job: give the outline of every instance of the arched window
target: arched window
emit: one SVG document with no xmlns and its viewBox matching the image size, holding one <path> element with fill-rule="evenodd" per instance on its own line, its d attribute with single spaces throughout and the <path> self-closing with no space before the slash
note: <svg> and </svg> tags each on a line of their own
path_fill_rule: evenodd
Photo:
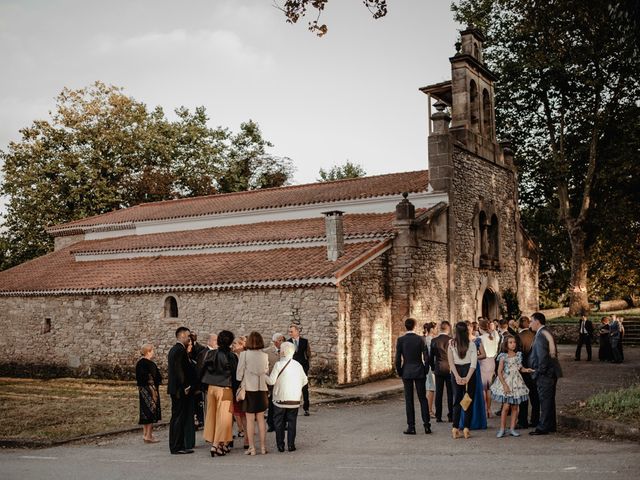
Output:
<svg viewBox="0 0 640 480">
<path fill-rule="evenodd" d="M 488 237 L 489 243 L 488 247 L 489 253 L 489 257 L 496 266 L 499 259 L 499 223 L 498 218 L 496 214 L 492 215 L 490 224 L 488 227 Z"/>
<path fill-rule="evenodd" d="M 498 217 L 491 205 L 481 205 L 477 212 L 477 223 L 475 224 L 476 232 L 476 248 L 474 256 L 474 266 L 486 269 L 500 269 L 500 234 Z"/>
<path fill-rule="evenodd" d="M 172 296 L 168 296 L 165 300 L 164 305 L 164 318 L 178 318 L 178 306 L 176 298 Z"/>
<path fill-rule="evenodd" d="M 480 257 L 485 260 L 489 258 L 489 250 L 488 246 L 489 242 L 488 235 L 488 226 L 487 217 L 484 211 L 481 211 L 479 215 L 480 246 Z"/>
<path fill-rule="evenodd" d="M 478 60 L 480 60 L 479 55 L 479 51 L 478 44 L 474 42 L 473 45 L 473 56 Z"/>
<path fill-rule="evenodd" d="M 469 87 L 469 97 L 470 119 L 470 124 L 472 131 L 479 132 L 479 105 L 478 90 L 476 82 L 471 79 Z"/>
<path fill-rule="evenodd" d="M 492 110 L 490 97 L 488 91 L 484 88 L 482 98 L 482 104 L 483 116 L 482 114 L 483 122 L 483 126 L 482 130 L 484 135 L 490 138 L 492 137 L 491 116 Z"/>
</svg>

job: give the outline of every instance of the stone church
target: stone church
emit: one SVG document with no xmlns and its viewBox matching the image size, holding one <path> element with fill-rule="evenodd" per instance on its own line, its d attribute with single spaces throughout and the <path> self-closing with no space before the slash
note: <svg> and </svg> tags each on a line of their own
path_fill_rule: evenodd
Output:
<svg viewBox="0 0 640 480">
<path fill-rule="evenodd" d="M 451 58 L 452 80 L 419 89 L 429 97 L 428 170 L 143 204 L 48 228 L 55 241 L 55 251 L 0 273 L 0 361 L 5 371 L 18 366 L 69 369 L 84 373 L 133 369 L 141 343 L 154 343 L 160 365 L 174 342 L 173 330 L 183 324 L 202 336 L 225 328 L 242 335 L 257 329 L 267 340 L 275 331 L 284 332 L 292 322 L 300 325 L 312 348 L 312 375 L 344 385 L 361 382 L 392 372 L 395 340 L 404 331 L 404 318 L 410 315 L 422 322 L 497 317 L 503 292 L 513 290 L 524 313 L 538 309 L 538 251 L 521 226 L 517 199 L 517 174 L 509 144 L 496 141 L 494 109 L 494 75 L 485 67 L 482 57 L 483 36 L 473 28 L 462 31 L 457 53 Z"/>
</svg>

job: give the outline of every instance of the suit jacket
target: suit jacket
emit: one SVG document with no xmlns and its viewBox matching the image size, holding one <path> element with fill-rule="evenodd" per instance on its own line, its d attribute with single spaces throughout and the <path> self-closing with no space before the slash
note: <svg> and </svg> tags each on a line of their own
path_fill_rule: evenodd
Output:
<svg viewBox="0 0 640 480">
<path fill-rule="evenodd" d="M 427 346 L 423 337 L 413 332 L 409 332 L 397 339 L 395 364 L 396 370 L 399 376 L 404 379 L 425 379 L 429 369 L 429 356 Z"/>
<path fill-rule="evenodd" d="M 245 350 L 240 353 L 237 366 L 236 377 L 238 381 L 244 380 L 245 388 L 247 392 L 268 391 L 266 379 L 269 372 L 268 355 L 260 350 Z"/>
<path fill-rule="evenodd" d="M 520 340 L 520 350 L 523 355 L 523 366 L 529 367 L 529 359 L 535 336 L 535 335 L 530 329 L 526 329 L 519 333 L 518 337 Z"/>
<path fill-rule="evenodd" d="M 168 356 L 168 383 L 167 392 L 171 395 L 179 397 L 184 396 L 184 390 L 189 384 L 188 372 L 190 367 L 188 356 L 186 349 L 181 343 L 176 343 L 170 350 Z"/>
<path fill-rule="evenodd" d="M 276 349 L 275 346 L 271 345 L 271 346 L 264 348 L 262 351 L 267 354 L 268 358 L 269 368 L 269 372 L 271 372 L 275 364 L 280 358 L 279 353 Z"/>
<path fill-rule="evenodd" d="M 546 327 L 542 327 L 536 333 L 529 359 L 530 367 L 536 371 L 532 375 L 534 379 L 543 376 L 553 378 L 558 378 L 562 375 L 557 358 L 557 348 L 553 337 Z"/>
<path fill-rule="evenodd" d="M 299 362 L 302 366 L 305 373 L 307 375 L 310 367 L 310 354 L 311 356 L 310 348 L 308 340 L 302 337 L 298 337 L 298 347 L 293 356 L 293 359 Z M 295 344 L 294 340 L 289 337 L 288 342 Z"/>
<path fill-rule="evenodd" d="M 593 337 L 594 329 L 593 325 L 591 321 L 587 319 L 585 322 L 585 328 L 586 332 L 589 337 Z M 578 323 L 578 332 L 580 335 L 581 325 L 582 321 L 580 320 Z"/>
<path fill-rule="evenodd" d="M 450 367 L 447 354 L 449 343 L 451 339 L 449 335 L 442 333 L 432 340 L 430 351 L 430 365 L 435 375 L 450 375 Z"/>
</svg>

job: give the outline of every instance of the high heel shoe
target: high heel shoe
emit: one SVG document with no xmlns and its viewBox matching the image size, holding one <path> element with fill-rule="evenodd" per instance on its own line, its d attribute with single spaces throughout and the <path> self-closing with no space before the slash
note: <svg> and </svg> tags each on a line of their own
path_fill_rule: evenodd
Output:
<svg viewBox="0 0 640 480">
<path fill-rule="evenodd" d="M 230 449 L 227 445 L 222 445 L 218 448 L 220 448 L 224 454 L 226 454 L 230 453 L 231 450 Z"/>
<path fill-rule="evenodd" d="M 268 453 L 267 449 L 265 448 L 267 447 L 261 447 L 261 454 L 264 455 Z"/>
<path fill-rule="evenodd" d="M 452 428 L 452 438 L 454 439 L 458 439 L 460 436 L 460 432 L 458 428 Z"/>
<path fill-rule="evenodd" d="M 464 428 L 463 431 L 464 438 L 467 439 L 471 437 L 469 428 Z"/>
<path fill-rule="evenodd" d="M 210 450 L 211 457 L 220 456 L 225 456 L 226 454 L 222 447 L 216 446 L 212 446 Z"/>
<path fill-rule="evenodd" d="M 255 456 L 256 454 L 256 452 L 255 447 L 251 447 L 251 446 L 245 451 L 245 455 L 250 455 Z"/>
</svg>

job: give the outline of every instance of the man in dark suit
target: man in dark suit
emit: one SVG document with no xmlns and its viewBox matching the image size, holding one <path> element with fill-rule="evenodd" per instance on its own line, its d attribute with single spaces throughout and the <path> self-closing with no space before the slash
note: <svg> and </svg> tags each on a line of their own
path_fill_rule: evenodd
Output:
<svg viewBox="0 0 640 480">
<path fill-rule="evenodd" d="M 584 312 L 581 316 L 580 323 L 578 329 L 578 339 L 575 357 L 575 361 L 580 361 L 582 345 L 586 345 L 587 361 L 591 361 L 592 357 L 592 340 L 594 329 L 592 322 L 588 318 Z"/>
<path fill-rule="evenodd" d="M 408 317 L 405 321 L 406 333 L 397 339 L 395 365 L 397 373 L 403 380 L 407 421 L 408 427 L 403 434 L 415 435 L 415 412 L 413 391 L 415 387 L 420 406 L 422 419 L 426 434 L 431 434 L 429 411 L 426 393 L 426 376 L 429 370 L 429 362 L 428 349 L 423 337 L 415 333 L 416 320 Z"/>
<path fill-rule="evenodd" d="M 191 341 L 189 329 L 183 326 L 178 328 L 175 333 L 177 342 L 170 350 L 168 356 L 168 392 L 171 397 L 172 404 L 170 424 L 169 440 L 170 452 L 173 454 L 184 454 L 193 453 L 193 449 L 185 449 L 185 428 L 187 421 L 192 420 L 188 418 L 188 404 L 191 387 L 189 381 L 187 372 L 189 367 L 189 361 L 187 351 L 187 347 Z"/>
<path fill-rule="evenodd" d="M 522 377 L 529 390 L 529 400 L 520 404 L 518 423 L 518 428 L 526 428 L 537 425 L 539 421 L 539 414 L 540 408 L 536 384 L 530 373 L 526 372 L 521 372 Z M 520 350 L 523 356 L 523 367 L 530 368 L 530 355 L 535 335 L 528 326 L 530 322 L 528 317 L 524 316 L 519 319 L 519 331 L 518 336 L 520 340 Z M 531 406 L 531 414 L 530 421 L 528 415 L 529 405 Z"/>
<path fill-rule="evenodd" d="M 530 366 L 533 370 L 532 376 L 536 382 L 540 405 L 540 418 L 535 430 L 528 433 L 531 435 L 545 435 L 556 430 L 556 412 L 555 401 L 557 380 L 562 375 L 557 358 L 557 347 L 552 335 L 546 327 L 546 318 L 541 312 L 535 312 L 531 318 L 530 327 L 536 333 L 529 359 Z"/>
<path fill-rule="evenodd" d="M 307 376 L 310 368 L 310 359 L 311 353 L 308 340 L 300 336 L 300 330 L 298 326 L 292 323 L 289 328 L 289 333 L 290 337 L 288 341 L 294 344 L 296 348 L 293 359 L 299 362 L 303 368 L 304 372 Z M 309 416 L 309 389 L 308 383 L 302 388 L 303 400 L 303 404 L 304 416 Z"/>
<path fill-rule="evenodd" d="M 447 353 L 449 343 L 451 339 L 450 334 L 451 327 L 449 322 L 445 320 L 440 323 L 440 334 L 432 340 L 430 351 L 431 353 L 429 364 L 433 370 L 436 384 L 435 403 L 436 403 L 435 410 L 436 422 L 442 423 L 442 399 L 445 386 L 447 393 L 447 402 L 448 410 L 447 417 L 449 422 L 452 422 L 453 402 L 453 396 L 450 369 Z"/>
</svg>

